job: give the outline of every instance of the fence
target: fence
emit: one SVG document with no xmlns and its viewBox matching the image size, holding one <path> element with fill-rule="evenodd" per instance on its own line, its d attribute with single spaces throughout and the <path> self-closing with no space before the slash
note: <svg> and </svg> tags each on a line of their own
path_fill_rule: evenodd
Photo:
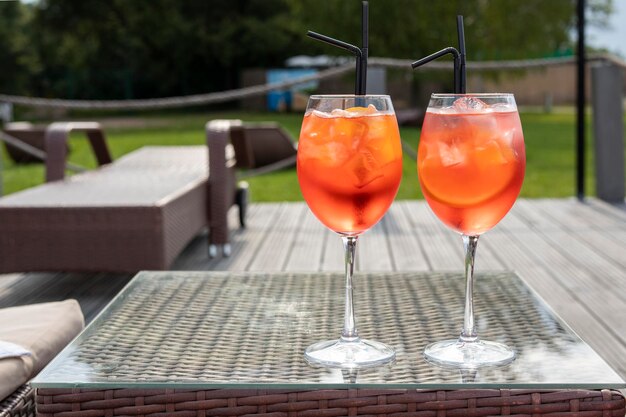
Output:
<svg viewBox="0 0 626 417">
<path fill-rule="evenodd" d="M 335 67 L 326 69 L 315 74 L 275 83 L 270 83 L 220 92 L 166 98 L 131 100 L 73 100 L 37 98 L 0 94 L 0 101 L 24 106 L 69 109 L 96 110 L 143 110 L 190 107 L 228 102 L 254 96 L 262 95 L 277 89 L 284 89 L 299 84 L 341 76 L 354 70 L 354 63 L 350 63 Z M 469 72 L 516 70 L 525 70 L 560 65 L 568 65 L 576 62 L 576 57 L 567 57 L 549 58 L 528 60 L 467 62 L 467 68 Z M 372 67 L 396 68 L 410 70 L 411 61 L 391 58 L 369 58 L 368 63 Z M 589 56 L 588 62 L 608 62 L 626 69 L 626 63 L 611 55 L 601 54 Z M 419 70 L 448 71 L 452 69 L 452 62 L 434 62 Z"/>
<path fill-rule="evenodd" d="M 287 88 L 303 83 L 337 77 L 353 71 L 355 63 L 349 63 L 326 69 L 314 74 L 279 82 L 262 84 L 233 90 L 185 96 L 137 100 L 74 100 L 37 98 L 0 94 L 0 103 L 33 107 L 91 110 L 146 110 L 189 107 L 228 102 L 266 94 L 274 90 Z M 600 99 L 601 95 L 595 94 L 594 105 L 599 111 L 593 112 L 603 116 L 595 119 L 596 149 L 596 157 L 603 157 L 604 161 L 596 161 L 596 166 L 605 167 L 596 173 L 596 181 L 611 181 L 609 185 L 598 184 L 598 190 L 613 190 L 609 192 L 602 191 L 610 201 L 624 201 L 624 181 L 623 130 L 604 127 L 613 126 L 617 123 L 621 126 L 623 121 L 622 93 L 604 82 L 602 76 L 596 76 L 594 80 L 594 88 L 601 90 L 608 94 L 618 95 L 618 100 L 611 99 L 613 103 L 620 103 L 621 112 L 617 112 L 618 116 L 609 116 L 614 119 L 620 117 L 618 121 L 608 119 L 610 112 L 603 105 L 607 100 Z M 575 64 L 577 56 L 526 60 L 467 62 L 467 70 L 473 74 L 485 71 L 527 70 Z M 599 63 L 618 70 L 615 79 L 619 79 L 619 71 L 626 71 L 626 62 L 607 54 L 597 54 L 588 56 L 587 63 Z M 411 61 L 391 58 L 369 58 L 369 66 L 410 70 Z M 431 62 L 429 66 L 419 70 L 448 71 L 452 69 L 452 62 Z M 18 143 L 21 149 L 41 159 L 45 159 L 45 154 L 36 149 L 31 149 Z M 16 145 L 18 139 L 2 134 L 0 140 Z M 615 184 L 614 178 L 616 174 L 621 179 L 620 183 Z M 620 160 L 615 159 L 615 154 L 619 149 Z M 604 169 L 607 167 L 617 167 L 614 169 Z M 0 196 L 3 191 L 0 184 Z M 605 144 L 598 147 L 599 142 Z"/>
</svg>

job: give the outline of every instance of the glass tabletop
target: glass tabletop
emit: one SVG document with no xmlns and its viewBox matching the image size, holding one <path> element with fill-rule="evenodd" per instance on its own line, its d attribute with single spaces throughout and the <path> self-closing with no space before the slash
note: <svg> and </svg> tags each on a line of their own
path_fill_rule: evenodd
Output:
<svg viewBox="0 0 626 417">
<path fill-rule="evenodd" d="M 458 334 L 462 321 L 464 282 L 461 273 L 361 273 L 356 275 L 355 300 L 360 336 L 392 345 L 398 355 L 395 363 L 384 367 L 355 371 L 314 367 L 304 361 L 304 348 L 315 341 L 336 338 L 341 331 L 343 311 L 343 275 L 337 273 L 140 272 L 82 333 L 35 378 L 32 385 L 38 388 L 155 388 L 202 389 L 225 388 L 300 388 L 304 389 L 345 388 L 460 389 L 464 388 L 583 389 L 624 388 L 626 384 L 591 348 L 569 329 L 514 273 L 485 273 L 476 276 L 476 318 L 479 334 L 487 339 L 504 342 L 516 350 L 518 358 L 509 366 L 465 371 L 441 368 L 425 361 L 421 352 L 428 343 Z"/>
</svg>

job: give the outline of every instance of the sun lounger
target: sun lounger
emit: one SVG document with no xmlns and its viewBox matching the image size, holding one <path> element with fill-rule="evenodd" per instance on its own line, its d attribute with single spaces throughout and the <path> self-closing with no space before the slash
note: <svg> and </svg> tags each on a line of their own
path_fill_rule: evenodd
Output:
<svg viewBox="0 0 626 417">
<path fill-rule="evenodd" d="M 44 151 L 44 142 L 45 128 L 35 126 L 30 123 L 24 122 L 14 122 L 4 126 L 3 131 L 12 137 L 18 139 L 24 143 L 33 147 L 40 151 Z M 41 159 L 24 151 L 13 145 L 5 142 L 4 145 L 8 155 L 15 163 L 42 163 Z"/>
<path fill-rule="evenodd" d="M 130 153 L 111 163 L 105 163 L 108 151 L 102 130 L 97 125 L 55 124 L 46 132 L 47 178 L 53 181 L 0 199 L 0 272 L 47 271 L 101 271 L 132 272 L 144 269 L 166 269 L 192 238 L 208 225 L 211 252 L 216 254 L 218 245 L 222 245 L 228 254 L 228 233 L 227 214 L 237 197 L 234 154 L 228 143 L 228 131 L 232 122 L 214 121 L 207 124 L 207 146 L 163 147 L 145 147 Z M 66 141 L 73 128 L 86 131 L 100 162 L 105 164 L 97 169 L 64 179 Z"/>
<path fill-rule="evenodd" d="M 241 177 L 254 176 L 290 167 L 295 166 L 297 150 L 295 144 L 289 135 L 280 125 L 270 122 L 265 123 L 246 123 L 234 125 L 231 130 L 231 139 L 236 155 L 237 167 L 246 170 Z"/>
</svg>

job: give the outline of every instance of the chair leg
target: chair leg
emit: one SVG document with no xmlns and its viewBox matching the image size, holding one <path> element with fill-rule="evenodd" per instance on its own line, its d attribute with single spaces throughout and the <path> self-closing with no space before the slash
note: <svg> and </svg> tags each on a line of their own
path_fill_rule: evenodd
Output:
<svg viewBox="0 0 626 417">
<path fill-rule="evenodd" d="M 239 211 L 239 216 L 240 226 L 245 229 L 246 225 L 246 221 L 245 221 L 248 203 L 249 201 L 249 187 L 247 182 L 241 181 L 238 186 L 236 193 L 236 197 L 235 201 L 238 207 Z"/>
<path fill-rule="evenodd" d="M 209 247 L 209 258 L 212 259 L 216 257 L 217 255 L 217 245 L 215 244 L 210 244 Z"/>
<path fill-rule="evenodd" d="M 224 257 L 228 257 L 232 254 L 232 249 L 230 244 L 227 243 L 222 245 L 212 244 L 209 245 L 209 258 L 212 259 L 216 257 L 218 253 L 218 246 L 221 246 L 222 250 L 222 254 Z"/>
</svg>

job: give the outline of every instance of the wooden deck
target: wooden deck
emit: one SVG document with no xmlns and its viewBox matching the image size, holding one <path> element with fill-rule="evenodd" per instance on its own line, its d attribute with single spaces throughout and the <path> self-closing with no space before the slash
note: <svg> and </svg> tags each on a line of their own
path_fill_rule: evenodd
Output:
<svg viewBox="0 0 626 417">
<path fill-rule="evenodd" d="M 610 205 L 594 199 L 581 203 L 573 199 L 522 200 L 497 227 L 482 237 L 477 251 L 476 270 L 514 270 L 534 288 L 573 329 L 605 358 L 622 376 L 626 377 L 626 234 L 626 205 Z M 199 236 L 176 261 L 173 270 L 289 271 L 343 271 L 343 259 L 340 239 L 324 228 L 312 215 L 304 203 L 251 204 L 247 229 L 233 231 L 233 255 L 228 258 L 207 259 L 206 236 Z M 384 219 L 360 239 L 357 257 L 357 270 L 376 271 L 462 271 L 462 246 L 458 236 L 444 227 L 431 213 L 424 201 L 397 201 Z M 0 307 L 55 300 L 73 297 L 80 301 L 88 321 L 131 279 L 132 274 L 103 274 L 28 273 L 22 274 L 0 275 Z M 231 222 L 236 226 L 236 210 L 232 210 Z"/>
</svg>

